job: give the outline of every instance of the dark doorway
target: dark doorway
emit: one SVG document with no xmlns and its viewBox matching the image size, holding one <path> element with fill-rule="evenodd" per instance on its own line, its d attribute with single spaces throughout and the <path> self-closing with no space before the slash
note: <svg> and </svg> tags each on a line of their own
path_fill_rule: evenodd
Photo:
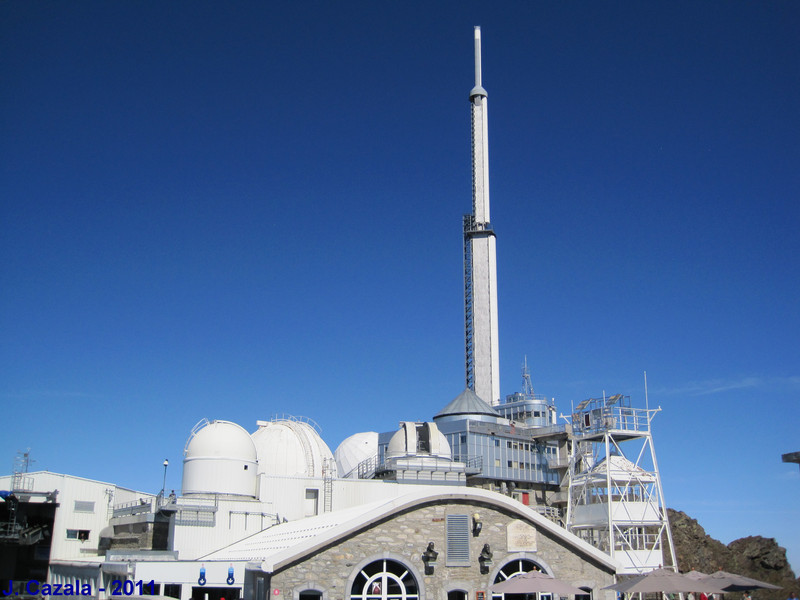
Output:
<svg viewBox="0 0 800 600">
<path fill-rule="evenodd" d="M 207 587 L 193 586 L 192 591 L 192 600 L 239 600 L 241 593 L 241 588 L 237 587 Z"/>
</svg>

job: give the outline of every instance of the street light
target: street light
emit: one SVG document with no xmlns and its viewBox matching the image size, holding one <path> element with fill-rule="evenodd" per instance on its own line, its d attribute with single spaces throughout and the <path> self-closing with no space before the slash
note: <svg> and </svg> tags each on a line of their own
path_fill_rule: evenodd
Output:
<svg viewBox="0 0 800 600">
<path fill-rule="evenodd" d="M 164 473 L 162 487 L 160 495 L 163 497 L 165 492 L 166 478 L 167 468 L 169 464 L 168 458 L 163 461 Z"/>
</svg>

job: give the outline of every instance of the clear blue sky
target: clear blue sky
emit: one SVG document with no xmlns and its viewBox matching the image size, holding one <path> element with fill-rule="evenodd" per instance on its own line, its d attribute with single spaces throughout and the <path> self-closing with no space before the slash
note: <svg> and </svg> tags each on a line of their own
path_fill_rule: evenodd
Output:
<svg viewBox="0 0 800 600">
<path fill-rule="evenodd" d="M 527 355 L 537 392 L 554 397 L 562 412 L 587 397 L 623 392 L 644 406 L 643 371 L 648 373 L 650 405 L 664 408 L 653 423 L 667 505 L 687 512 L 724 543 L 753 533 L 776 537 L 800 572 L 800 468 L 781 462 L 781 453 L 800 450 L 800 240 L 800 3 L 792 1 L 532 2 L 139 2 L 6 0 L 0 4 L 0 278 L 0 393 L 4 424 L 0 450 L 8 473 L 16 452 L 31 447 L 35 468 L 70 473 L 155 492 L 161 487 L 162 460 L 169 457 L 168 488 L 180 488 L 182 449 L 191 428 L 201 418 L 232 420 L 253 431 L 256 420 L 287 412 L 316 419 L 332 450 L 352 432 L 393 430 L 400 420 L 429 419 L 463 389 L 461 214 L 470 211 L 469 91 L 473 84 L 473 25 L 482 25 L 484 85 L 488 91 L 492 219 L 498 238 L 502 394 L 519 390 L 521 361 Z"/>
</svg>

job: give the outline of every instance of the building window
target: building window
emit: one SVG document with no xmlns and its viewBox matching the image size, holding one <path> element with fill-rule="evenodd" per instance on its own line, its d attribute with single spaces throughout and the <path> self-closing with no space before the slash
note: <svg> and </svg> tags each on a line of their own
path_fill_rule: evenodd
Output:
<svg viewBox="0 0 800 600">
<path fill-rule="evenodd" d="M 500 466 L 501 468 L 501 463 L 500 459 L 495 459 L 495 463 L 494 466 L 499 468 Z"/>
<path fill-rule="evenodd" d="M 415 600 L 419 599 L 418 585 L 409 568 L 399 562 L 388 559 L 381 559 L 373 562 L 364 567 L 355 578 L 351 587 L 350 598 L 354 600 Z"/>
<path fill-rule="evenodd" d="M 539 571 L 544 572 L 543 568 L 532 560 L 526 559 L 515 559 L 505 564 L 500 570 L 495 578 L 494 583 L 499 583 L 517 575 L 533 571 Z M 546 594 L 540 593 L 537 600 L 551 600 L 551 594 Z M 492 600 L 498 600 L 503 599 L 504 594 L 492 594 Z M 530 598 L 536 598 L 537 594 L 532 594 Z"/>
<path fill-rule="evenodd" d="M 447 551 L 446 566 L 470 566 L 470 554 L 469 550 L 470 530 L 470 519 L 469 515 L 463 514 L 446 515 L 446 539 Z"/>
<path fill-rule="evenodd" d="M 181 593 L 181 584 L 164 584 L 164 596 L 175 598 L 179 600 Z"/>
<path fill-rule="evenodd" d="M 580 589 L 584 591 L 586 593 L 582 594 L 576 594 L 575 596 L 575 600 L 592 600 L 592 592 L 591 588 L 586 587 L 582 587 L 578 589 Z"/>
<path fill-rule="evenodd" d="M 91 501 L 80 501 L 76 500 L 74 503 L 74 512 L 94 513 L 95 502 Z"/>
<path fill-rule="evenodd" d="M 500 440 L 496 439 L 494 439 L 494 445 L 495 447 L 499 447 L 500 445 Z"/>
<path fill-rule="evenodd" d="M 73 539 L 83 541 L 87 541 L 89 538 L 90 532 L 89 530 L 67 529 L 67 539 Z"/>
<path fill-rule="evenodd" d="M 467 442 L 467 436 L 462 434 L 460 437 L 460 441 L 462 444 Z"/>
<path fill-rule="evenodd" d="M 306 589 L 308 590 L 303 590 L 299 592 L 298 600 L 322 600 L 324 594 L 320 591 L 311 589 Z"/>
</svg>

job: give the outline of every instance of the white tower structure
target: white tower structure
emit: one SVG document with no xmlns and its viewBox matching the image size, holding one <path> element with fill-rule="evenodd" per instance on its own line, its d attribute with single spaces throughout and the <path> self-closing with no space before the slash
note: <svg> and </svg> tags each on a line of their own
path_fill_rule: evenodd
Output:
<svg viewBox="0 0 800 600">
<path fill-rule="evenodd" d="M 568 477 L 567 528 L 573 533 L 618 560 L 622 566 L 620 573 L 628 574 L 641 573 L 663 566 L 677 569 L 673 542 L 653 444 L 650 422 L 660 409 L 639 409 L 631 406 L 629 397 L 619 394 L 608 397 L 585 400 L 578 405 L 571 418 L 573 435 Z"/>
<path fill-rule="evenodd" d="M 465 345 L 466 387 L 473 390 L 482 400 L 494 406 L 500 403 L 496 254 L 496 239 L 490 220 L 488 153 L 487 94 L 481 84 L 481 44 L 480 27 L 475 27 L 474 35 L 475 51 L 475 86 L 470 93 L 472 132 L 472 169 L 473 173 L 472 214 L 464 216 Z"/>
</svg>

